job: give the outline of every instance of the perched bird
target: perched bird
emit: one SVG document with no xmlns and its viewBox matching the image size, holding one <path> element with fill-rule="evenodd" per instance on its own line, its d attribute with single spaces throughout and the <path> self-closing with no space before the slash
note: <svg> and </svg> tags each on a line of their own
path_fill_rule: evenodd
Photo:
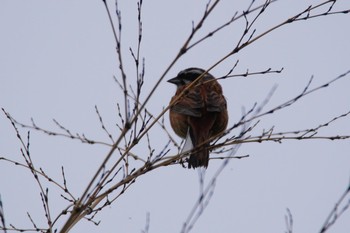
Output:
<svg viewBox="0 0 350 233">
<path fill-rule="evenodd" d="M 188 168 L 192 168 L 203 167 L 207 168 L 209 159 L 209 151 L 208 147 L 211 140 L 212 140 L 226 129 L 228 121 L 227 104 L 222 92 L 222 87 L 210 73 L 205 74 L 205 70 L 198 68 L 189 68 L 182 71 L 174 78 L 167 81 L 174 84 L 178 87 L 175 94 L 171 100 L 172 105 L 170 108 L 170 122 L 172 127 L 176 134 L 182 138 L 186 139 L 185 145 L 183 151 L 191 150 L 188 162 Z M 183 91 L 186 87 L 204 73 L 203 77 L 187 90 Z M 178 100 L 175 99 L 182 95 Z"/>
</svg>

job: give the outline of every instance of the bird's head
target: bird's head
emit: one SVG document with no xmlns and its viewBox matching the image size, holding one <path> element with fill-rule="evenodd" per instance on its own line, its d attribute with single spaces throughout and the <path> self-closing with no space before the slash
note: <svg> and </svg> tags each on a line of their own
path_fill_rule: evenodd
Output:
<svg viewBox="0 0 350 233">
<path fill-rule="evenodd" d="M 177 76 L 167 81 L 176 85 L 179 87 L 186 85 L 192 82 L 198 78 L 198 77 L 204 73 L 205 73 L 205 70 L 200 68 L 188 68 L 184 70 L 180 72 L 179 72 Z M 215 78 L 211 75 L 212 74 L 207 73 L 202 78 L 201 80 L 205 81 L 210 80 Z"/>
</svg>

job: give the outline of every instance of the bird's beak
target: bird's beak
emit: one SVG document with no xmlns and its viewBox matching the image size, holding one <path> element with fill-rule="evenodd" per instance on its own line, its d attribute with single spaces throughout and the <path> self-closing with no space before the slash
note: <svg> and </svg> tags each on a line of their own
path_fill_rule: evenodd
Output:
<svg viewBox="0 0 350 233">
<path fill-rule="evenodd" d="M 177 85 L 181 84 L 181 80 L 177 77 L 174 78 L 170 79 L 167 81 L 167 82 Z"/>
</svg>

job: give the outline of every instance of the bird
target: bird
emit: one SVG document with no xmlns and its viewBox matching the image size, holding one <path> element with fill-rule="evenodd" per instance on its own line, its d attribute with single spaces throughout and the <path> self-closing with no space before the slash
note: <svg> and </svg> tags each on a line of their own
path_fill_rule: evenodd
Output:
<svg viewBox="0 0 350 233">
<path fill-rule="evenodd" d="M 222 88 L 218 81 L 210 74 L 203 69 L 192 67 L 179 72 L 177 76 L 167 81 L 177 86 L 175 95 L 171 99 L 170 104 L 169 115 L 171 127 L 177 135 L 185 140 L 185 144 L 182 150 L 183 152 L 188 150 L 190 154 L 188 161 L 188 168 L 193 168 L 202 167 L 207 168 L 209 161 L 209 146 L 211 141 L 222 134 L 226 130 L 228 122 L 227 102 L 223 94 Z M 197 82 L 192 84 L 195 80 Z M 200 76 L 202 77 L 197 80 Z"/>
</svg>

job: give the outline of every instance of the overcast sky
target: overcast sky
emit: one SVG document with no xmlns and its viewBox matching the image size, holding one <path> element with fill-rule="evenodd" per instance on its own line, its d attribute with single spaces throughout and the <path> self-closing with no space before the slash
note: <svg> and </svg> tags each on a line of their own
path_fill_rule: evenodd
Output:
<svg viewBox="0 0 350 233">
<path fill-rule="evenodd" d="M 29 124 L 32 117 L 40 127 L 61 132 L 51 119 L 55 119 L 73 132 L 82 133 L 95 140 L 110 142 L 99 123 L 95 110 L 97 105 L 107 127 L 117 136 L 117 102 L 123 105 L 123 94 L 112 77 L 120 78 L 113 34 L 102 1 L 70 0 L 53 1 L 45 0 L 2 0 L 0 4 L 0 105 L 18 121 Z M 286 230 L 285 218 L 287 207 L 292 212 L 295 233 L 318 232 L 332 208 L 350 182 L 350 141 L 310 140 L 301 141 L 291 140 L 281 144 L 270 142 L 245 144 L 239 148 L 237 155 L 250 155 L 245 159 L 231 160 L 217 181 L 213 198 L 191 232 L 282 232 Z M 239 63 L 234 73 L 284 68 L 283 73 L 243 78 L 221 80 L 228 105 L 231 126 L 242 116 L 242 108 L 248 109 L 256 102 L 261 104 L 274 85 L 278 87 L 265 109 L 269 109 L 298 95 L 314 75 L 312 87 L 320 86 L 350 69 L 350 45 L 349 14 L 339 14 L 286 25 L 257 41 L 210 71 L 215 76 L 225 75 L 239 58 Z M 146 214 L 150 213 L 150 232 L 179 232 L 199 194 L 198 172 L 186 169 L 179 165 L 160 168 L 138 179 L 124 195 L 95 218 L 102 221 L 97 227 L 90 222 L 82 221 L 70 232 L 141 232 L 146 222 Z M 142 98 L 144 98 L 173 59 L 191 31 L 192 21 L 196 22 L 202 16 L 206 1 L 180 0 L 176 1 L 144 0 L 142 13 L 143 33 L 141 56 L 145 58 L 146 75 Z M 42 168 L 52 177 L 62 182 L 61 166 L 64 166 L 69 189 L 76 197 L 80 196 L 110 148 L 102 145 L 88 145 L 62 137 L 51 137 L 31 130 L 30 141 L 31 155 L 35 165 Z M 290 107 L 262 118 L 253 135 L 259 135 L 263 129 L 274 127 L 275 132 L 293 131 L 316 127 L 350 110 L 350 74 L 326 88 L 306 97 Z M 0 191 L 7 223 L 22 228 L 32 227 L 27 215 L 28 211 L 38 226 L 47 226 L 37 185 L 29 170 L 0 161 Z M 208 68 L 233 48 L 244 29 L 245 23 L 242 19 L 189 52 L 175 64 L 165 78 L 170 79 L 183 69 L 190 67 Z M 120 1 L 119 7 L 122 12 L 124 65 L 131 85 L 135 84 L 135 70 L 129 47 L 137 49 L 137 1 Z M 280 0 L 268 7 L 255 26 L 256 36 L 319 1 L 306 1 Z M 5 115 L 0 114 L 0 156 L 23 162 L 16 133 Z M 200 32 L 197 38 L 214 29 L 233 16 L 234 12 L 241 12 L 247 8 L 249 1 L 226 1 L 220 3 Z M 147 107 L 154 114 L 161 112 L 175 91 L 175 87 L 163 80 Z M 350 135 L 349 116 L 339 120 L 320 131 L 321 136 Z M 59 190 L 48 183 L 52 215 L 55 216 L 68 205 L 59 195 Z M 158 154 L 163 148 L 168 139 L 160 128 L 155 127 L 150 133 L 151 143 Z M 350 210 L 336 222 L 329 232 L 350 232 Z M 211 160 L 206 174 L 207 182 L 221 164 L 221 160 Z M 338 0 L 333 11 L 350 9 L 350 1 Z M 140 142 L 133 152 L 147 156 L 148 151 L 146 142 Z M 114 1 L 108 1 L 115 21 Z M 22 137 L 26 139 L 27 129 L 19 128 Z M 60 229 L 66 218 L 62 218 L 56 227 Z M 175 154 L 177 150 L 173 146 L 170 154 Z M 165 124 L 170 127 L 166 113 Z M 181 141 L 170 129 L 174 138 Z"/>
</svg>

